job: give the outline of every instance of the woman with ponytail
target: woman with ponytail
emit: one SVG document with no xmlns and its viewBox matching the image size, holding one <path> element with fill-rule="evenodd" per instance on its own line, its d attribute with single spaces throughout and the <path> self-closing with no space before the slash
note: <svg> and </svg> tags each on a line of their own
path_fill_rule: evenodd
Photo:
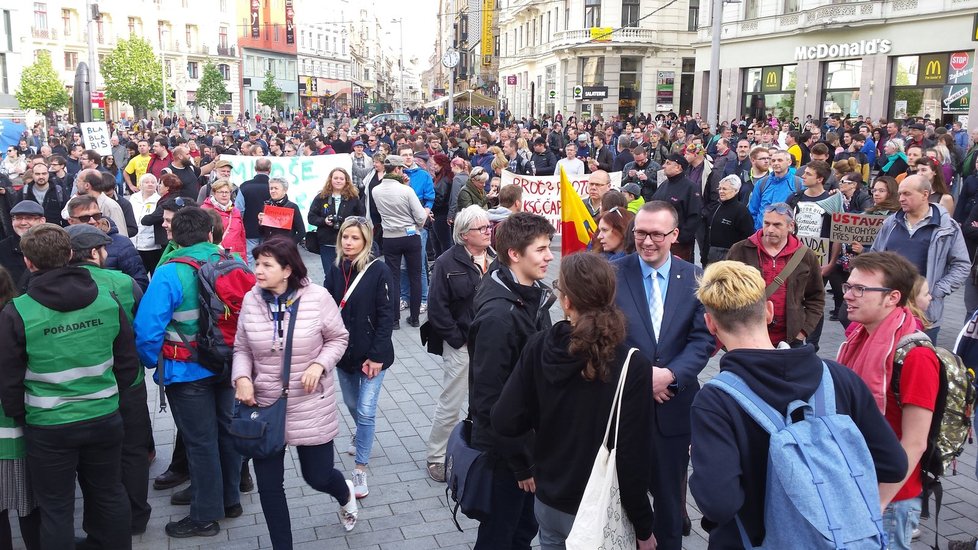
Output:
<svg viewBox="0 0 978 550">
<path fill-rule="evenodd" d="M 630 351 L 624 343 L 626 325 L 624 316 L 615 303 L 616 275 L 610 263 L 600 255 L 580 253 L 563 257 L 558 278 L 554 285 L 566 318 L 549 329 L 530 337 L 491 414 L 492 427 L 502 436 L 516 438 L 535 431 L 532 455 L 534 459 L 535 513 L 538 522 L 541 548 L 545 550 L 562 549 L 573 524 L 598 450 L 601 446 L 619 379 Z M 647 495 L 649 481 L 651 401 L 651 363 L 637 351 L 631 357 L 625 379 L 617 441 L 617 469 L 622 504 L 630 522 L 634 525 L 640 549 L 655 548 L 652 532 L 652 512 Z"/>
</svg>

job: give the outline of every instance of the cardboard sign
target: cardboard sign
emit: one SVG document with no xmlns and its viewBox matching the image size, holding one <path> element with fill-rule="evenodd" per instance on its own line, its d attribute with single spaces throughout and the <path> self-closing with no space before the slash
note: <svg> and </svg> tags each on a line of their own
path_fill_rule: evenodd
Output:
<svg viewBox="0 0 978 550">
<path fill-rule="evenodd" d="M 97 152 L 101 155 L 109 155 L 112 153 L 111 148 L 110 138 L 106 123 L 104 122 L 95 122 L 81 123 L 84 143 L 86 148 Z"/>
<path fill-rule="evenodd" d="M 830 240 L 817 237 L 797 236 L 802 243 L 813 251 L 818 259 L 820 267 L 824 267 L 827 266 L 830 258 Z"/>
<path fill-rule="evenodd" d="M 814 202 L 798 202 L 795 220 L 797 230 L 796 234 L 800 237 L 809 237 L 816 238 L 821 236 L 823 221 L 824 210 Z"/>
<path fill-rule="evenodd" d="M 523 189 L 523 211 L 544 216 L 554 227 L 556 231 L 556 235 L 560 235 L 562 230 L 560 202 L 560 175 L 527 176 L 519 175 L 504 170 L 500 183 L 500 188 L 507 185 L 520 185 Z M 569 176 L 574 188 L 583 199 L 587 199 L 587 175 Z M 621 184 L 622 172 L 611 172 L 610 176 L 612 189 L 619 189 Z"/>
<path fill-rule="evenodd" d="M 263 216 L 261 221 L 261 225 L 269 227 L 287 230 L 291 230 L 293 226 L 294 209 L 287 207 L 281 207 L 270 205 L 265 205 L 263 211 Z"/>
<path fill-rule="evenodd" d="M 832 214 L 832 220 L 830 230 L 830 240 L 847 244 L 857 242 L 864 244 L 872 244 L 876 237 L 886 217 L 885 216 L 842 213 Z"/>
</svg>

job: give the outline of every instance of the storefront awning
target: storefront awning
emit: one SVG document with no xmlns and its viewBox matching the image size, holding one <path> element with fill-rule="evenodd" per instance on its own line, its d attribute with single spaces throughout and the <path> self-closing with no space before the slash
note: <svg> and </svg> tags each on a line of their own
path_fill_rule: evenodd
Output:
<svg viewBox="0 0 978 550">
<path fill-rule="evenodd" d="M 470 95 L 473 107 L 494 107 L 498 104 L 496 100 L 477 92 L 470 93 L 466 91 L 455 93 L 454 98 L 456 104 L 468 106 Z M 448 95 L 429 102 L 424 105 L 425 108 L 440 108 L 448 102 Z"/>
</svg>

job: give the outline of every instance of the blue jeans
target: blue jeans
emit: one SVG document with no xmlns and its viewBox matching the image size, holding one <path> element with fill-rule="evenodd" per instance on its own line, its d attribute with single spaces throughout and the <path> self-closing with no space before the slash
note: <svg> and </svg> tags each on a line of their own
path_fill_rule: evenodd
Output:
<svg viewBox="0 0 978 550">
<path fill-rule="evenodd" d="M 253 459 L 256 479 L 260 500 L 273 548 L 277 550 L 292 549 L 292 534 L 289 510 L 284 488 L 284 456 L 286 448 L 273 456 L 263 459 Z M 296 447 L 303 478 L 313 489 L 330 494 L 342 505 L 346 505 L 352 497 L 346 484 L 343 474 L 334 468 L 334 447 L 331 441 L 322 445 L 302 446 Z"/>
<path fill-rule="evenodd" d="M 547 505 L 536 498 L 534 508 L 535 517 L 539 525 L 539 540 L 541 550 L 566 550 L 565 542 L 572 528 L 576 516 L 561 511 Z"/>
<path fill-rule="evenodd" d="M 255 264 L 254 263 L 254 259 L 252 253 L 253 249 L 257 247 L 262 242 L 262 238 L 257 238 L 253 239 L 249 238 L 246 241 L 246 253 L 247 257 L 245 259 L 249 266 L 253 269 Z"/>
<path fill-rule="evenodd" d="M 324 274 L 324 286 L 327 288 L 332 288 L 330 279 L 332 271 L 335 267 L 335 262 L 337 255 L 337 249 L 335 245 L 320 245 L 320 256 Z"/>
<path fill-rule="evenodd" d="M 227 382 L 216 377 L 212 377 L 196 381 L 170 384 L 166 388 L 166 394 L 170 402 L 173 418 L 185 443 L 193 489 L 189 516 L 196 521 L 215 521 L 224 518 L 224 508 L 240 503 L 239 487 L 241 470 L 241 457 L 234 449 L 228 429 L 233 409 L 234 390 Z"/>
<path fill-rule="evenodd" d="M 428 239 L 428 229 L 422 229 L 421 234 L 421 302 L 427 304 L 428 292 L 427 245 Z M 402 258 L 401 263 L 400 285 L 401 291 L 400 296 L 400 300 L 409 302 L 410 281 L 407 269 L 406 260 Z"/>
<path fill-rule="evenodd" d="M 381 370 L 379 374 L 372 379 L 368 379 L 360 370 L 353 374 L 337 367 L 336 371 L 344 401 L 356 425 L 356 450 L 355 463 L 359 465 L 368 465 L 374 439 L 377 404 L 386 370 Z"/>
<path fill-rule="evenodd" d="M 882 515 L 884 530 L 888 538 L 888 550 L 911 550 L 912 532 L 920 523 L 921 499 L 918 497 L 889 503 Z"/>
</svg>

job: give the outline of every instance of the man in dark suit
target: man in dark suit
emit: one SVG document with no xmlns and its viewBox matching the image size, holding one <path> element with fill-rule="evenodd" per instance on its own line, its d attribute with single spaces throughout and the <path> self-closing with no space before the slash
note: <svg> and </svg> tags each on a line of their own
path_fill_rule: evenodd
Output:
<svg viewBox="0 0 978 550">
<path fill-rule="evenodd" d="M 695 295 L 698 267 L 671 255 L 671 247 L 679 236 L 678 214 L 670 204 L 663 201 L 650 201 L 640 209 L 634 220 L 636 252 L 614 262 L 618 272 L 618 291 L 616 301 L 628 320 L 627 345 L 636 347 L 653 362 L 654 421 L 652 433 L 653 453 L 650 490 L 654 500 L 655 519 L 654 534 L 660 550 L 681 550 L 685 494 L 690 442 L 690 407 L 699 388 L 697 377 L 708 361 L 716 343 L 705 325 L 704 308 Z"/>
<path fill-rule="evenodd" d="M 592 139 L 593 145 L 591 152 L 587 161 L 588 172 L 591 173 L 601 170 L 607 172 L 612 171 L 613 156 L 611 151 L 605 143 L 605 139 L 603 135 L 596 132 Z"/>
</svg>

